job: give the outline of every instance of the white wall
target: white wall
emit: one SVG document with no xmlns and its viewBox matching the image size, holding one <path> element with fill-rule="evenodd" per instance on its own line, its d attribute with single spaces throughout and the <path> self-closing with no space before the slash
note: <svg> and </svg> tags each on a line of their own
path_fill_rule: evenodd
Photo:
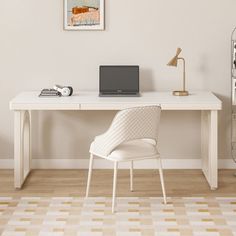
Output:
<svg viewBox="0 0 236 236">
<path fill-rule="evenodd" d="M 35 90 L 52 86 L 56 83 L 74 86 L 74 90 L 98 90 L 98 65 L 103 64 L 139 64 L 141 68 L 141 90 L 170 91 L 181 87 L 181 65 L 178 69 L 165 66 L 167 62 L 175 53 L 176 47 L 181 46 L 187 63 L 187 89 L 192 90 L 212 90 L 223 102 L 223 110 L 220 114 L 219 125 L 219 153 L 222 158 L 229 158 L 230 154 L 230 47 L 230 34 L 236 23 L 236 0 L 195 0 L 150 0 L 146 1 L 136 0 L 116 0 L 106 1 L 106 30 L 99 32 L 90 31 L 84 32 L 80 31 L 72 32 L 63 31 L 63 0 L 0 0 L 0 82 L 1 90 L 0 109 L 1 113 L 0 132 L 0 159 L 13 158 L 13 113 L 9 111 L 9 100 L 19 92 L 25 90 Z M 33 154 L 34 158 L 80 158 L 87 157 L 89 144 L 94 136 L 105 130 L 114 115 L 114 112 L 92 112 L 37 112 L 33 114 L 34 121 Z M 160 148 L 164 158 L 200 158 L 200 114 L 196 112 L 163 112 L 160 139 Z"/>
</svg>

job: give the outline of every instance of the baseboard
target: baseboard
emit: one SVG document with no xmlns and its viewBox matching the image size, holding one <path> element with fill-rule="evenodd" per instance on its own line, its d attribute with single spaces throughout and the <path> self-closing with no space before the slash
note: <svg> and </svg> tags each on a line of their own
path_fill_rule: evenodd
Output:
<svg viewBox="0 0 236 236">
<path fill-rule="evenodd" d="M 35 169 L 88 169 L 88 159 L 32 159 L 32 168 Z M 201 169 L 201 159 L 163 159 L 163 169 Z M 137 169 L 154 169 L 157 164 L 155 160 L 143 160 L 141 161 L 134 162 L 134 167 Z M 109 169 L 113 168 L 112 162 L 102 159 L 95 159 L 94 164 L 94 169 Z M 230 159 L 220 159 L 218 162 L 219 169 L 236 169 L 236 164 Z M 0 159 L 0 169 L 13 169 L 14 165 L 13 159 Z M 125 163 L 120 163 L 118 168 L 125 169 L 129 169 L 129 163 Z"/>
</svg>

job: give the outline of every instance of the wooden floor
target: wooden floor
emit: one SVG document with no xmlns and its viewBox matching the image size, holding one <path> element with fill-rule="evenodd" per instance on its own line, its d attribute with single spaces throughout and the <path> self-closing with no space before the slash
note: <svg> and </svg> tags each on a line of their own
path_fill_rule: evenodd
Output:
<svg viewBox="0 0 236 236">
<path fill-rule="evenodd" d="M 87 170 L 33 170 L 29 176 L 24 186 L 21 190 L 15 190 L 13 186 L 13 170 L 0 170 L 0 196 L 50 196 L 75 196 L 82 197 L 85 195 L 85 191 L 87 178 Z M 236 196 L 236 178 L 234 175 L 235 171 L 231 170 L 219 170 L 219 187 L 216 191 L 211 191 L 201 171 L 199 170 L 165 170 L 164 173 L 167 195 L 172 197 L 183 196 L 189 197 L 192 196 Z M 158 172 L 151 170 L 134 170 L 134 192 L 129 191 L 129 170 L 118 170 L 118 177 L 117 196 L 148 197 L 161 196 L 161 189 L 159 176 Z M 111 196 L 112 190 L 112 182 L 113 174 L 112 170 L 94 170 L 92 180 L 90 196 Z"/>
</svg>

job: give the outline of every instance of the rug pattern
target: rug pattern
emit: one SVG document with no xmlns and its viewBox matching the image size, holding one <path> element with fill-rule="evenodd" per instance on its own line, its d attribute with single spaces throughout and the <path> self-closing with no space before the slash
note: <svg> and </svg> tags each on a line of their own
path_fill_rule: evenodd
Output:
<svg viewBox="0 0 236 236">
<path fill-rule="evenodd" d="M 117 210 L 115 214 L 111 214 L 111 198 L 102 198 L 94 197 L 86 199 L 78 197 L 23 197 L 19 198 L 13 197 L 0 197 L 0 235 L 5 236 L 11 235 L 22 236 L 28 235 L 57 236 L 72 235 L 85 236 L 115 235 L 122 236 L 138 236 L 142 235 L 147 236 L 188 236 L 192 235 L 197 236 L 236 236 L 236 198 L 216 197 L 190 197 L 168 198 L 168 204 L 164 205 L 161 198 L 140 198 L 130 197 L 117 199 Z"/>
</svg>

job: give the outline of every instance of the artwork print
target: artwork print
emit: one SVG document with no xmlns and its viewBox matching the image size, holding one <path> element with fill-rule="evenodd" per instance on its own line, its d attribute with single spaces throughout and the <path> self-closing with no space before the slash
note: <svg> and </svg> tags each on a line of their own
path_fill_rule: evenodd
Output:
<svg viewBox="0 0 236 236">
<path fill-rule="evenodd" d="M 104 28 L 104 0 L 64 0 L 64 28 L 67 30 L 103 30 Z"/>
</svg>

